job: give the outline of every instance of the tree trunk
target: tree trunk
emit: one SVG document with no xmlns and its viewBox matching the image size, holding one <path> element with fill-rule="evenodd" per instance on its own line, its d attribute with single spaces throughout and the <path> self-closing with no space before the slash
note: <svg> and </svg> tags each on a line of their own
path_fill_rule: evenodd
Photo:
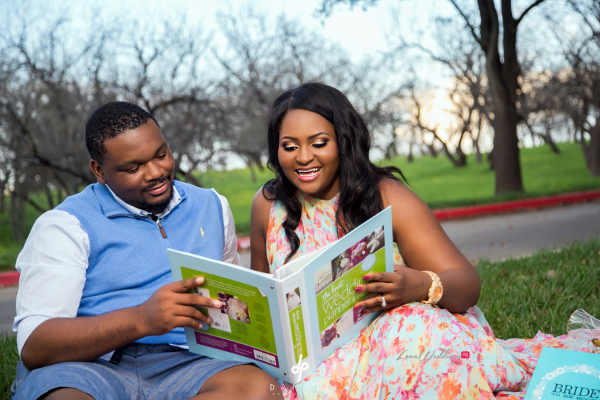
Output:
<svg viewBox="0 0 600 400">
<path fill-rule="evenodd" d="M 477 137 L 473 138 L 474 133 L 472 131 L 471 133 L 473 146 L 475 150 L 475 159 L 477 164 L 481 164 L 482 160 L 482 156 L 481 151 L 479 144 L 479 141 L 481 133 L 481 127 L 482 123 L 481 112 L 478 112 L 479 117 L 478 120 Z"/>
<path fill-rule="evenodd" d="M 12 230 L 13 240 L 18 243 L 24 243 L 24 202 L 15 192 L 11 192 L 11 226 Z"/>
<path fill-rule="evenodd" d="M 495 116 L 493 123 L 494 131 L 494 141 L 493 162 L 495 173 L 495 195 L 512 192 L 523 192 L 517 133 L 517 125 L 516 108 L 515 104 L 498 104 L 501 102 L 496 100 L 494 106 Z"/>
<path fill-rule="evenodd" d="M 384 158 L 386 159 L 390 159 L 395 158 L 398 154 L 396 148 L 396 137 L 395 130 L 392 126 L 391 131 L 391 141 L 386 150 Z"/>
<path fill-rule="evenodd" d="M 397 154 L 394 143 L 392 142 L 387 148 L 385 153 L 384 158 L 389 160 L 390 159 L 394 158 L 398 155 Z"/>
<path fill-rule="evenodd" d="M 0 183 L 0 188 L 1 192 L 0 193 L 0 212 L 5 212 L 6 202 L 5 188 L 5 184 L 3 182 L 1 185 Z"/>
<path fill-rule="evenodd" d="M 252 182 L 256 182 L 257 179 L 254 167 L 252 162 L 251 161 L 248 165 L 250 170 L 251 176 L 251 180 Z"/>
<path fill-rule="evenodd" d="M 489 152 L 487 156 L 487 161 L 489 164 L 490 171 L 495 169 L 494 156 L 494 149 L 491 149 L 493 150 Z"/>
<path fill-rule="evenodd" d="M 53 195 L 51 191 L 47 186 L 45 189 L 46 199 L 47 197 L 48 207 L 49 209 L 53 209 L 54 208 L 54 204 Z"/>
<path fill-rule="evenodd" d="M 587 168 L 589 172 L 592 177 L 596 177 L 600 176 L 600 122 L 599 120 L 589 132 L 590 136 L 591 136 L 589 144 L 586 144 L 582 134 L 581 144 Z"/>
<path fill-rule="evenodd" d="M 477 0 L 481 16 L 481 39 L 480 44 L 486 55 L 486 71 L 488 75 L 489 85 L 494 108 L 494 119 L 492 123 L 494 130 L 494 145 L 493 164 L 495 172 L 495 195 L 512 192 L 523 192 L 517 133 L 517 117 L 516 100 L 520 67 L 518 63 L 516 45 L 518 22 L 512 17 L 512 6 L 510 0 L 502 0 L 501 4 L 503 28 L 503 61 L 500 57 L 499 48 L 499 19 L 493 0 Z"/>
</svg>

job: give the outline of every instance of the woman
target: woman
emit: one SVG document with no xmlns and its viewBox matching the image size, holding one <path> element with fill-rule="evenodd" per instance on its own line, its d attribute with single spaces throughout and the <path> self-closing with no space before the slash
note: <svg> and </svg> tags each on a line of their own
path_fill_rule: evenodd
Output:
<svg viewBox="0 0 600 400">
<path fill-rule="evenodd" d="M 251 230 L 252 269 L 271 273 L 290 260 L 315 250 L 339 238 L 388 206 L 392 206 L 392 221 L 395 246 L 395 272 L 365 277 L 365 283 L 356 287 L 356 291 L 378 293 L 355 306 L 367 313 L 385 310 L 372 324 L 338 350 L 297 386 L 286 385 L 282 387 L 287 398 L 358 398 L 362 399 L 395 398 L 522 398 L 542 346 L 569 347 L 571 338 L 558 339 L 543 335 L 535 339 L 504 342 L 496 339 L 476 304 L 480 294 L 480 281 L 476 271 L 449 239 L 428 206 L 399 180 L 394 173 L 405 179 L 396 167 L 378 167 L 369 162 L 370 137 L 366 124 L 341 92 L 324 84 L 308 83 L 283 93 L 275 102 L 269 114 L 268 129 L 269 163 L 277 175 L 255 195 L 252 207 Z"/>
</svg>

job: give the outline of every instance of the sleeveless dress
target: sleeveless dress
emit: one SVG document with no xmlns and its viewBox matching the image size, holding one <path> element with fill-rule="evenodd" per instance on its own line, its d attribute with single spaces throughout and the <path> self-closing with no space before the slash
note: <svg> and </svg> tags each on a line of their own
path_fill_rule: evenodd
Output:
<svg viewBox="0 0 600 400">
<path fill-rule="evenodd" d="M 496 339 L 482 312 L 475 306 L 462 314 L 453 314 L 444 309 L 421 303 L 413 302 L 385 311 L 372 323 L 328 358 L 310 375 L 297 385 L 281 382 L 281 388 L 286 399 L 433 399 L 523 399 L 542 347 L 552 347 L 596 353 L 600 351 L 568 335 L 556 337 L 539 332 L 533 339 Z M 338 196 L 330 200 L 314 199 L 299 191 L 298 198 L 302 206 L 301 220 L 296 232 L 300 240 L 299 249 L 294 258 L 311 252 L 339 238 L 340 233 L 335 222 Z M 272 202 L 270 210 L 267 238 L 267 255 L 272 273 L 283 265 L 290 250 L 282 224 L 286 217 L 285 207 L 279 202 Z M 394 258 L 395 265 L 404 265 L 401 255 L 395 245 Z M 423 362 L 414 357 L 428 352 L 436 355 Z"/>
</svg>

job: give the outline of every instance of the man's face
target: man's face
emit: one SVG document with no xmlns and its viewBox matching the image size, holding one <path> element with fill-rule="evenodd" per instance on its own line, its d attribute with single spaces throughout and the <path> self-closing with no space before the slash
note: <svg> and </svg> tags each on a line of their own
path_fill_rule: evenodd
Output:
<svg viewBox="0 0 600 400">
<path fill-rule="evenodd" d="M 101 164 L 94 160 L 90 160 L 90 167 L 96 176 L 99 183 L 107 184 L 116 195 L 128 204 L 154 214 L 159 214 L 166 208 L 172 196 L 173 191 L 174 165 L 172 154 L 158 126 L 153 120 L 149 120 L 146 124 L 105 141 L 104 145 L 107 151 Z"/>
</svg>

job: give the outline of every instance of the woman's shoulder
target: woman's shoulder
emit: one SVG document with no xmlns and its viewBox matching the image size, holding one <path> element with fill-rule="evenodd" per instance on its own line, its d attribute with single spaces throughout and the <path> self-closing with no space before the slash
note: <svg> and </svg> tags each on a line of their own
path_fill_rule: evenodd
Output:
<svg viewBox="0 0 600 400">
<path fill-rule="evenodd" d="M 265 206 L 266 205 L 271 206 L 271 203 L 275 201 L 275 191 L 273 186 L 267 185 L 263 185 L 254 195 L 254 199 L 252 199 L 252 204 L 256 204 Z"/>
<path fill-rule="evenodd" d="M 384 207 L 398 205 L 402 205 L 402 209 L 407 212 L 419 210 L 430 211 L 429 208 L 421 198 L 410 189 L 407 185 L 400 181 L 392 179 L 382 179 L 379 184 L 379 188 L 382 198 Z"/>
<path fill-rule="evenodd" d="M 385 204 L 387 199 L 393 198 L 396 196 L 406 197 L 414 194 L 405 184 L 398 180 L 392 179 L 382 179 L 379 183 L 378 187 Z"/>
<path fill-rule="evenodd" d="M 275 200 L 275 195 L 272 187 L 265 185 L 259 189 L 255 194 L 253 199 L 252 206 L 253 209 L 269 210 L 272 204 Z"/>
</svg>

